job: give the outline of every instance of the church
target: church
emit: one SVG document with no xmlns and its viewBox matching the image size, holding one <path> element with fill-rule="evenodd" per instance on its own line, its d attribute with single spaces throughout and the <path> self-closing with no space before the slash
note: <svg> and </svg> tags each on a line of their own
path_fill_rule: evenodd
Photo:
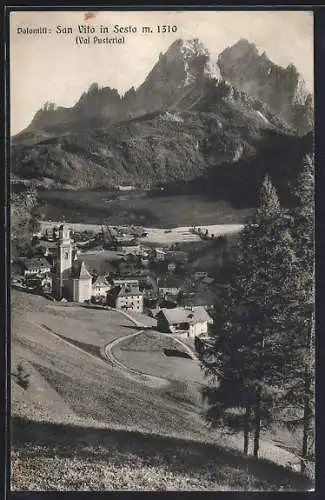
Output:
<svg viewBox="0 0 325 500">
<path fill-rule="evenodd" d="M 92 277 L 86 267 L 84 262 L 78 260 L 77 255 L 73 258 L 73 242 L 70 235 L 70 230 L 62 224 L 59 229 L 57 248 L 57 255 L 56 262 L 52 277 L 52 288 L 54 296 L 57 300 L 66 299 L 75 302 L 82 302 L 90 300 L 92 295 Z"/>
</svg>

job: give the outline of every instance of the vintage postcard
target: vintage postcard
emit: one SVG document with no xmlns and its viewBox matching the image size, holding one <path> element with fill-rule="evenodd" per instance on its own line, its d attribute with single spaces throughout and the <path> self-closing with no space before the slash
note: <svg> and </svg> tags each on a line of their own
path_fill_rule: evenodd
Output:
<svg viewBox="0 0 325 500">
<path fill-rule="evenodd" d="M 10 77 L 11 343 L 11 491 L 192 491 L 311 491 L 315 481 L 314 258 L 314 67 L 313 13 L 309 11 L 130 11 L 25 11 L 12 9 L 9 21 Z"/>
</svg>

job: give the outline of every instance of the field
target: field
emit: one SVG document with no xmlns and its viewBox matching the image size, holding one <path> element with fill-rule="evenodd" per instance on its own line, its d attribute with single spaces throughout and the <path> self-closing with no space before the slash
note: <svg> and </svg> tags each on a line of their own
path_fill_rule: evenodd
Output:
<svg viewBox="0 0 325 500">
<path fill-rule="evenodd" d="M 54 303 L 33 295 L 12 290 L 12 357 L 11 361 L 12 387 L 11 395 L 12 429 L 12 490 L 90 490 L 94 491 L 118 489 L 159 490 L 183 489 L 188 490 L 262 490 L 303 489 L 310 488 L 310 482 L 279 465 L 284 465 L 294 456 L 264 440 L 261 447 L 261 456 L 277 463 L 264 460 L 258 461 L 245 457 L 237 451 L 242 445 L 242 436 L 227 437 L 221 430 L 208 428 L 201 415 L 202 407 L 194 401 L 191 389 L 193 385 L 174 379 L 167 386 L 156 389 L 133 380 L 101 358 L 100 349 L 106 342 L 135 331 L 131 322 L 118 313 Z M 16 375 L 17 365 L 21 362 L 30 376 L 30 385 L 26 390 L 18 385 Z M 61 335 L 53 335 L 52 330 Z"/>
<path fill-rule="evenodd" d="M 170 245 L 173 243 L 201 243 L 202 241 L 199 235 L 194 234 L 190 231 L 190 227 L 179 227 L 171 229 L 154 228 L 146 227 L 143 229 L 148 233 L 147 237 L 143 238 L 141 242 L 143 246 L 152 244 L 165 245 Z M 241 224 L 215 224 L 211 225 L 201 225 L 202 231 L 208 230 L 210 234 L 214 234 L 215 236 L 238 233 L 243 227 Z M 88 230 L 97 231 L 101 231 L 102 226 L 99 224 L 94 224 L 67 222 L 68 227 L 75 231 L 83 231 Z M 97 249 L 97 250 L 86 251 L 84 254 L 97 256 L 101 259 L 106 257 L 109 259 L 113 259 L 117 257 L 116 252 Z M 66 222 L 62 219 L 58 220 L 41 221 L 41 226 L 42 230 L 50 229 Z"/>
<path fill-rule="evenodd" d="M 115 225 L 135 224 L 145 226 L 161 228 L 170 228 L 180 226 L 224 224 L 232 224 L 243 223 L 246 217 L 251 213 L 251 209 L 240 209 L 232 207 L 228 202 L 212 199 L 202 194 L 191 195 L 187 194 L 177 195 L 154 196 L 147 192 L 138 191 L 127 193 L 115 193 L 111 192 L 86 190 L 80 191 L 52 190 L 50 191 L 40 191 L 39 196 L 45 220 L 63 220 L 70 222 L 88 224 L 98 224 L 107 223 Z"/>
<path fill-rule="evenodd" d="M 181 346 L 171 338 L 162 335 L 157 332 L 145 332 L 131 340 L 122 341 L 113 351 L 114 355 L 125 364 L 137 370 L 142 370 L 149 374 L 153 374 L 172 380 L 190 383 L 195 385 L 195 391 L 192 391 L 198 393 L 196 401 L 200 401 L 199 394 L 200 386 L 207 383 L 204 378 L 198 362 L 189 358 L 184 356 Z M 170 355 L 174 350 L 177 355 Z"/>
</svg>

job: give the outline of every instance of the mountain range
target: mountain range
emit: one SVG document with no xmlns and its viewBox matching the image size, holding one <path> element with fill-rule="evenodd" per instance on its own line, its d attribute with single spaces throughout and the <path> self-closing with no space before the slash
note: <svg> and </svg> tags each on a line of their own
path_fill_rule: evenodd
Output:
<svg viewBox="0 0 325 500">
<path fill-rule="evenodd" d="M 12 138 L 12 174 L 18 178 L 35 180 L 44 187 L 83 188 L 110 187 L 125 183 L 153 185 L 206 178 L 214 180 L 216 186 L 224 178 L 225 168 L 231 166 L 243 176 L 242 168 L 249 172 L 248 165 L 253 163 L 261 175 L 275 154 L 278 170 L 283 157 L 290 178 L 290 165 L 298 166 L 303 155 L 312 149 L 313 114 L 313 97 L 308 91 L 302 77 L 293 65 L 283 68 L 273 63 L 264 52 L 260 55 L 255 45 L 243 39 L 224 50 L 215 61 L 198 39 L 184 41 L 180 39 L 174 42 L 164 54 L 160 53 L 155 65 L 138 88 L 131 87 L 124 95 L 109 87 L 100 87 L 94 82 L 72 108 L 64 108 L 48 102 L 38 111 L 27 128 Z"/>
</svg>

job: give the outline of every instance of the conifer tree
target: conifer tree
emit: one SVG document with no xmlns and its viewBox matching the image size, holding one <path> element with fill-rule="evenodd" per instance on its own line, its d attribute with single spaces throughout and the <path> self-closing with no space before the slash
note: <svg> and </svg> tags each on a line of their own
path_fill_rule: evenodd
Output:
<svg viewBox="0 0 325 500">
<path fill-rule="evenodd" d="M 290 357 L 291 342 L 287 335 L 288 324 L 290 323 L 293 299 L 292 294 L 296 280 L 296 264 L 295 246 L 290 231 L 292 219 L 281 211 L 279 200 L 270 179 L 266 177 L 261 188 L 259 207 L 243 229 L 236 248 L 236 261 L 224 297 L 223 326 L 216 335 L 213 343 L 200 356 L 202 366 L 207 376 L 219 378 L 221 383 L 218 389 L 205 391 L 210 405 L 207 415 L 208 419 L 234 429 L 244 431 L 244 450 L 247 454 L 250 432 L 254 432 L 254 456 L 258 458 L 261 429 L 271 424 L 277 405 L 281 403 L 285 373 L 286 359 Z M 241 412 L 238 416 L 238 408 Z"/>
<path fill-rule="evenodd" d="M 315 289 L 314 226 L 314 171 L 313 158 L 308 154 L 304 160 L 303 168 L 297 179 L 295 190 L 297 204 L 293 212 L 294 223 L 293 228 L 293 234 L 295 245 L 295 251 L 297 259 L 297 281 L 296 286 L 298 298 L 295 317 L 295 357 L 292 361 L 291 368 L 291 374 L 285 398 L 290 404 L 294 413 L 289 423 L 291 428 L 302 427 L 301 464 L 301 471 L 305 472 L 307 459 L 312 455 L 315 436 L 315 403 L 314 399 L 315 377 L 315 322 L 314 313 Z"/>
</svg>

